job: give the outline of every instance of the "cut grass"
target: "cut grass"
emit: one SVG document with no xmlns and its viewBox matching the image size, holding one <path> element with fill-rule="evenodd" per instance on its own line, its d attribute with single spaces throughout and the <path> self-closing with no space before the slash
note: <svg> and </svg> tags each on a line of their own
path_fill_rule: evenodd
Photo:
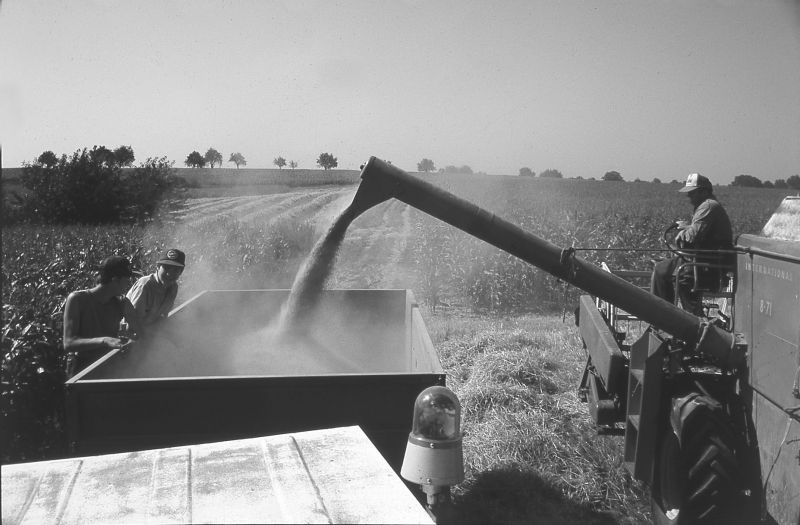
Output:
<svg viewBox="0 0 800 525">
<path fill-rule="evenodd" d="M 563 524 L 610 523 L 626 524 L 649 523 L 647 492 L 623 467 L 623 443 L 621 438 L 598 435 L 591 422 L 586 405 L 577 400 L 577 390 L 585 358 L 575 326 L 561 322 L 561 317 L 528 315 L 502 318 L 469 314 L 463 311 L 439 310 L 425 315 L 428 328 L 448 377 L 448 386 L 458 395 L 462 405 L 462 429 L 464 433 L 465 481 L 453 490 L 454 507 L 451 514 L 440 518 L 443 523 Z"/>
</svg>

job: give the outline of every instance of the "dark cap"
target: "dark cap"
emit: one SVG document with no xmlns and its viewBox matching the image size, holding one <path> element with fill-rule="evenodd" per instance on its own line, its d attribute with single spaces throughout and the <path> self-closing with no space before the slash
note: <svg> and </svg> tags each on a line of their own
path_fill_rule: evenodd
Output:
<svg viewBox="0 0 800 525">
<path fill-rule="evenodd" d="M 176 249 L 168 249 L 163 255 L 156 263 L 158 266 L 158 264 L 175 266 L 183 268 L 185 267 L 185 253 L 180 250 Z"/>
<path fill-rule="evenodd" d="M 689 192 L 702 188 L 712 190 L 712 185 L 709 179 L 702 175 L 698 173 L 693 173 L 688 176 L 684 187 L 679 190 L 679 192 Z"/>
<path fill-rule="evenodd" d="M 101 279 L 105 280 L 109 280 L 115 277 L 128 277 L 141 275 L 141 273 L 133 269 L 129 260 L 121 256 L 114 255 L 106 258 L 100 263 L 99 270 Z"/>
</svg>

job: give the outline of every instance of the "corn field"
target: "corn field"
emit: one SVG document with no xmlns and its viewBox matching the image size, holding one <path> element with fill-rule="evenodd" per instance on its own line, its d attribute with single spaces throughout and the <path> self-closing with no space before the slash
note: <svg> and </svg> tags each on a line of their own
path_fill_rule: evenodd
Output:
<svg viewBox="0 0 800 525">
<path fill-rule="evenodd" d="M 117 254 L 129 257 L 136 266 L 148 272 L 165 249 L 179 246 L 189 257 L 177 303 L 206 288 L 289 288 L 301 261 L 336 214 L 348 203 L 356 188 L 331 185 L 266 195 L 188 199 L 184 213 L 158 226 L 4 227 L 2 262 L 2 360 L 1 446 L 3 463 L 54 458 L 67 453 L 63 438 L 63 381 L 62 317 L 64 301 L 69 292 L 94 285 L 94 268 L 106 255 Z M 348 230 L 329 288 L 409 288 L 432 308 L 451 305 L 494 314 L 558 310 L 573 303 L 577 292 L 522 261 L 394 200 L 380 205 L 357 219 Z M 659 251 L 607 251 L 625 248 L 658 250 L 662 231 L 673 220 L 690 216 L 689 204 L 674 185 L 567 180 L 545 180 L 514 177 L 442 176 L 429 176 L 432 182 L 561 247 L 577 247 L 578 255 L 593 262 L 606 261 L 613 267 L 648 269 Z M 781 200 L 785 191 L 722 187 L 715 192 L 731 216 L 735 233 L 757 232 Z"/>
</svg>

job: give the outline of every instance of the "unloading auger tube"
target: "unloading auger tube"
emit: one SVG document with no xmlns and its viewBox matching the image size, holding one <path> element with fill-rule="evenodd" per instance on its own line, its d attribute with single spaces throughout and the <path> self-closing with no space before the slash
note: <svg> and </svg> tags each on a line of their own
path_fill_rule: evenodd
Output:
<svg viewBox="0 0 800 525">
<path fill-rule="evenodd" d="M 352 219 L 370 208 L 391 198 L 397 199 L 491 244 L 589 293 L 609 302 L 694 347 L 696 351 L 712 358 L 723 368 L 735 368 L 744 361 L 744 345 L 736 345 L 734 335 L 708 323 L 664 300 L 606 271 L 577 257 L 568 249 L 564 250 L 473 204 L 427 182 L 412 176 L 402 170 L 372 156 L 361 172 L 361 181 L 353 201 L 346 212 Z"/>
</svg>

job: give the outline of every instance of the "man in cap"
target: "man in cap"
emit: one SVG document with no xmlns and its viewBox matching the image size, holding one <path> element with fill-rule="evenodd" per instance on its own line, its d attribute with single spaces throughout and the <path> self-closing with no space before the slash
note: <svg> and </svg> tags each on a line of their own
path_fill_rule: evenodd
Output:
<svg viewBox="0 0 800 525">
<path fill-rule="evenodd" d="M 127 295 L 137 312 L 144 326 L 150 326 L 165 318 L 174 305 L 178 290 L 178 280 L 185 267 L 185 253 L 180 250 L 172 248 L 166 251 L 156 263 L 156 272 L 140 278 L 133 286 Z"/>
<path fill-rule="evenodd" d="M 733 245 L 731 224 L 728 215 L 713 193 L 713 187 L 709 179 L 697 172 L 688 176 L 684 187 L 678 192 L 686 193 L 694 209 L 691 222 L 677 221 L 679 232 L 674 241 L 678 247 L 693 250 L 731 250 Z M 676 256 L 656 263 L 651 282 L 651 293 L 675 303 L 675 288 L 673 277 L 677 267 L 684 261 L 682 257 Z M 697 298 L 691 292 L 694 285 L 693 272 L 691 268 L 684 268 L 677 277 L 678 281 L 678 292 L 683 308 L 697 315 L 702 314 L 702 306 Z M 730 260 L 729 256 L 717 254 L 697 255 L 697 262 L 724 264 Z"/>
<path fill-rule="evenodd" d="M 111 350 L 125 347 L 129 341 L 119 337 L 120 323 L 124 317 L 133 332 L 140 333 L 141 325 L 133 305 L 124 295 L 130 286 L 134 276 L 142 275 L 133 270 L 128 259 L 117 255 L 108 257 L 101 262 L 99 269 L 98 283 L 94 288 L 72 292 L 68 297 L 65 304 L 63 330 L 63 342 L 67 357 L 67 374 L 68 378 L 79 372 Z"/>
</svg>

